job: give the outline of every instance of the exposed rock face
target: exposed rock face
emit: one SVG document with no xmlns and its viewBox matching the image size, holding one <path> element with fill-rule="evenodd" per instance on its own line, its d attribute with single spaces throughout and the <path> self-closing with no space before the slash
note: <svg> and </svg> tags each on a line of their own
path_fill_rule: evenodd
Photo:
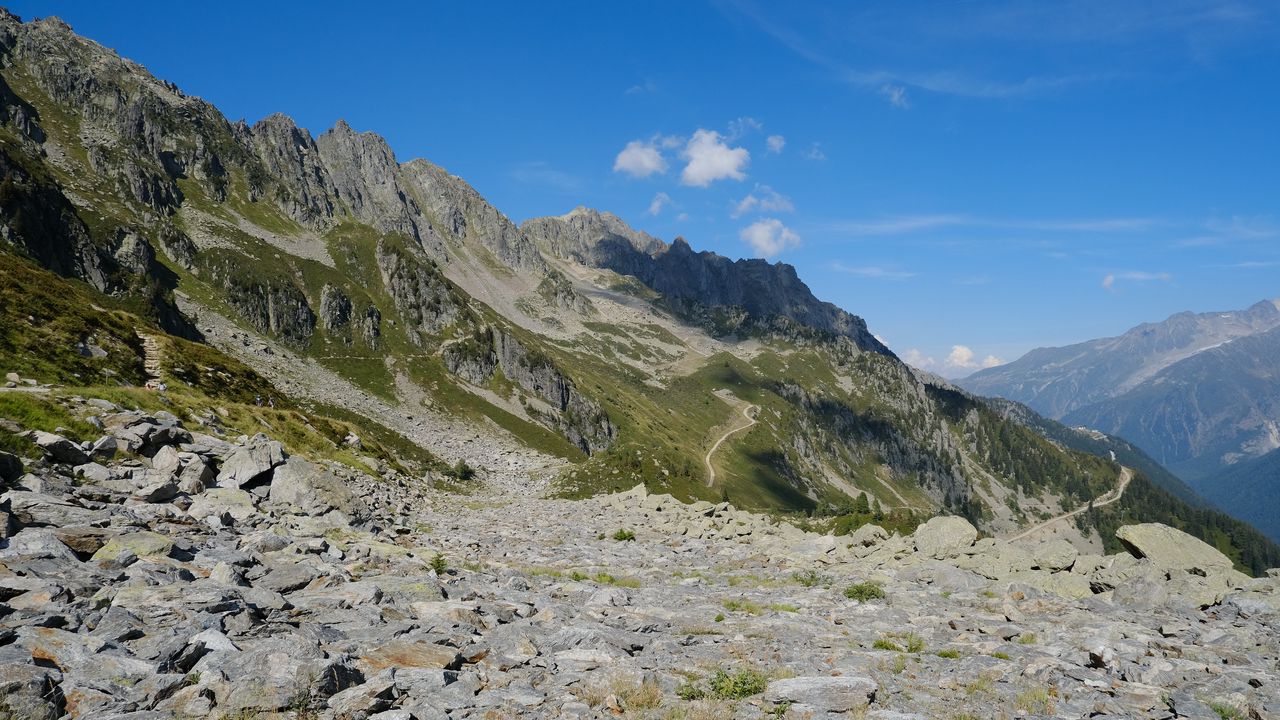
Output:
<svg viewBox="0 0 1280 720">
<path fill-rule="evenodd" d="M 352 306 L 350 298 L 339 288 L 326 284 L 322 290 L 320 310 L 320 319 L 322 327 L 327 331 L 331 332 L 345 328 L 351 320 Z"/>
<path fill-rule="evenodd" d="M 548 404 L 554 413 L 541 419 L 561 431 L 572 443 L 589 454 L 608 448 L 616 437 L 616 429 L 598 403 L 583 395 L 572 381 L 563 374 L 548 357 L 530 350 L 509 332 L 487 328 L 466 339 L 447 345 L 442 354 L 447 369 L 475 385 L 486 386 L 497 371 L 501 371 L 504 377 Z"/>
<path fill-rule="evenodd" d="M 696 252 L 680 237 L 670 245 L 628 228 L 615 217 L 580 208 L 567 216 L 534 219 L 521 226 L 543 249 L 560 257 L 635 277 L 667 299 L 669 306 L 691 317 L 700 316 L 730 332 L 773 326 L 779 318 L 826 333 L 849 338 L 858 349 L 888 354 L 892 353 L 869 333 L 863 320 L 831 304 L 818 301 L 789 265 L 756 259 L 733 261 L 710 252 Z M 739 308 L 745 315 L 735 317 L 734 310 Z M 710 310 L 717 316 L 714 320 L 705 314 Z"/>
<path fill-rule="evenodd" d="M 463 312 L 463 305 L 460 297 L 431 260 L 415 257 L 410 251 L 382 241 L 378 247 L 378 262 L 383 282 L 395 305 L 397 311 L 404 320 L 411 340 L 420 346 L 426 344 L 428 336 L 439 335 L 445 328 L 457 323 Z"/>
<path fill-rule="evenodd" d="M 337 213 L 337 192 L 321 159 L 319 148 L 309 133 L 301 129 L 287 116 L 278 113 L 266 117 L 251 127 L 248 133 L 249 140 L 265 172 L 260 176 L 250 176 L 250 190 L 261 198 L 267 190 L 267 184 L 273 180 L 280 183 L 280 191 L 275 199 L 288 216 L 307 227 L 323 227 Z"/>
</svg>

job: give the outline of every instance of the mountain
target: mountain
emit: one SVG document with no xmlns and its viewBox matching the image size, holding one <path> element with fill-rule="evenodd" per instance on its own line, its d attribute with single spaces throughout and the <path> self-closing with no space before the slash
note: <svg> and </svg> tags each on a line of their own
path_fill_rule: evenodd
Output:
<svg viewBox="0 0 1280 720">
<path fill-rule="evenodd" d="M 972 391 L 1017 400 L 1068 425 L 1083 426 L 1129 440 L 1202 493 L 1238 517 L 1256 518 L 1280 512 L 1280 495 L 1259 493 L 1255 489 L 1267 482 L 1266 463 L 1250 463 L 1280 447 L 1280 302 L 1262 301 L 1243 311 L 1199 314 L 1179 313 L 1160 323 L 1140 325 L 1120 336 L 1059 348 L 1037 349 L 1009 365 L 976 373 L 958 382 Z M 1254 490 L 1236 492 L 1239 483 Z"/>
<path fill-rule="evenodd" d="M 512 491 L 576 497 L 644 485 L 685 499 L 728 500 L 741 507 L 864 523 L 872 506 L 904 532 L 934 514 L 962 514 L 990 534 L 1009 533 L 1115 490 L 1123 470 L 1108 459 L 1065 448 L 962 393 L 922 381 L 870 334 L 863 319 L 816 298 L 788 264 L 731 259 L 639 233 L 614 215 L 585 209 L 515 225 L 466 181 L 423 159 L 401 162 L 381 136 L 340 123 L 316 136 L 278 113 L 253 124 L 227 121 L 217 109 L 50 19 L 27 22 L 5 12 L 0 22 L 0 253 L 25 276 L 55 273 L 74 282 L 80 302 L 37 328 L 27 321 L 40 281 L 8 290 L 3 311 L 11 329 L 0 362 L 21 376 L 119 394 L 149 379 L 201 399 L 183 413 L 218 399 L 216 374 L 233 362 L 255 378 L 237 398 L 284 404 L 307 414 L 277 418 L 302 438 L 325 426 L 345 429 L 322 434 L 341 453 L 357 454 L 360 438 L 378 438 L 385 456 L 366 458 L 371 467 L 397 467 L 396 483 L 419 476 L 501 484 Z M 1071 538 L 1098 550 L 1108 509 L 1100 508 Z M 121 330 L 131 322 L 150 339 L 144 343 Z M 1188 527 L 1217 545 L 1211 526 Z M 156 345 L 183 358 L 152 357 Z"/>
<path fill-rule="evenodd" d="M 1228 466 L 1202 479 L 1198 484 L 1207 499 L 1239 518 L 1252 524 L 1271 538 L 1280 538 L 1280 510 L 1275 499 L 1280 495 L 1280 450 L 1274 450 L 1266 454 Z"/>
</svg>

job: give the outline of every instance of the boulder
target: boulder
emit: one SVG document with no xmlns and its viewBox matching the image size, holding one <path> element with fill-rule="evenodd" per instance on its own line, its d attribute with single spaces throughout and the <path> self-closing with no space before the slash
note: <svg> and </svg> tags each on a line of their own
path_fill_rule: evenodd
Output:
<svg viewBox="0 0 1280 720">
<path fill-rule="evenodd" d="M 4 452 L 0 452 L 0 481 L 11 483 L 17 481 L 24 473 L 24 467 L 21 459 L 9 453 Z"/>
<path fill-rule="evenodd" d="M 280 442 L 254 438 L 256 442 L 236 450 L 223 464 L 220 472 L 217 477 L 217 484 L 222 487 L 239 488 L 264 475 L 285 462 L 287 456 Z"/>
<path fill-rule="evenodd" d="M 1035 566 L 1043 570 L 1055 572 L 1067 569 L 1071 567 L 1079 554 L 1078 550 L 1066 540 L 1058 538 L 1043 542 L 1031 548 L 1031 553 Z"/>
<path fill-rule="evenodd" d="M 353 518 L 363 512 L 363 504 L 356 499 L 343 481 L 320 466 L 297 457 L 291 457 L 274 471 L 269 497 L 271 502 L 287 507 L 291 512 L 314 516 L 322 515 L 332 510 L 338 510 Z"/>
<path fill-rule="evenodd" d="M 246 491 L 234 488 L 212 488 L 196 496 L 188 510 L 189 515 L 196 520 L 202 520 L 207 517 L 214 516 L 219 518 L 226 516 L 238 523 L 244 523 L 258 514 L 252 495 Z"/>
<path fill-rule="evenodd" d="M 821 713 L 842 713 L 865 710 L 875 697 L 878 683 L 868 678 L 857 676 L 813 676 L 789 678 L 770 682 L 764 694 L 764 700 L 775 705 L 802 705 L 808 711 Z"/>
<path fill-rule="evenodd" d="M 98 561 L 115 561 L 124 556 L 131 554 L 136 557 L 165 556 L 171 552 L 174 546 L 174 540 L 164 535 L 147 531 L 139 531 L 125 534 L 112 538 L 94 553 L 91 560 Z"/>
<path fill-rule="evenodd" d="M 854 532 L 850 534 L 849 539 L 852 544 L 857 546 L 870 547 L 878 544 L 882 541 L 888 539 L 889 534 L 883 527 L 870 523 L 857 528 Z"/>
<path fill-rule="evenodd" d="M 1232 570 L 1232 561 L 1216 549 L 1191 535 L 1159 523 L 1145 523 L 1123 526 L 1116 531 L 1116 536 L 1136 558 L 1147 558 L 1157 567 L 1167 570 L 1182 570 L 1207 572 Z"/>
<path fill-rule="evenodd" d="M 40 667 L 32 664 L 5 663 L 0 665 L 0 696 L 6 716 L 28 720 L 53 720 L 63 716 L 62 706 L 66 703 L 59 686 L 62 676 L 57 669 Z"/>
<path fill-rule="evenodd" d="M 64 437 L 51 433 L 40 431 L 33 431 L 30 437 L 44 452 L 49 458 L 55 462 L 73 465 L 83 465 L 90 461 L 89 455 L 82 450 L 78 444 Z"/>
<path fill-rule="evenodd" d="M 915 552 L 938 559 L 951 557 L 974 545 L 977 538 L 977 530 L 965 519 L 953 516 L 934 517 L 916 529 L 913 535 Z"/>
</svg>

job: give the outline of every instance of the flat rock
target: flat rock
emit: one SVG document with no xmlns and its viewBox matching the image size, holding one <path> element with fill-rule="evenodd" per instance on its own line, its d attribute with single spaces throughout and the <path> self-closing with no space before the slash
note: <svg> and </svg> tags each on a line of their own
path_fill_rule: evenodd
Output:
<svg viewBox="0 0 1280 720">
<path fill-rule="evenodd" d="M 777 705 L 794 703 L 819 712 L 843 713 L 866 708 L 875 698 L 877 683 L 869 678 L 858 676 L 815 676 L 789 678 L 770 682 L 764 695 L 764 701 Z"/>
<path fill-rule="evenodd" d="M 1186 533 L 1159 523 L 1145 523 L 1120 527 L 1116 532 L 1116 536 L 1132 554 L 1139 558 L 1147 558 L 1158 567 L 1169 570 L 1223 571 L 1232 569 L 1233 565 L 1230 559 L 1208 544 Z"/>
</svg>

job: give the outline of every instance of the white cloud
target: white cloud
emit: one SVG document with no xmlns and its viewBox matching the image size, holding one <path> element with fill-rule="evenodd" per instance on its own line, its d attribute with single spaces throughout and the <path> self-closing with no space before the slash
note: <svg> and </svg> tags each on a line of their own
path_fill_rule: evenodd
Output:
<svg viewBox="0 0 1280 720">
<path fill-rule="evenodd" d="M 678 222 L 683 222 L 689 220 L 689 216 L 686 212 L 682 212 L 675 217 Z"/>
<path fill-rule="evenodd" d="M 776 192 L 770 186 L 757 184 L 754 190 L 741 200 L 736 203 L 731 213 L 732 217 L 737 218 L 749 212 L 794 212 L 794 206 L 789 198 Z"/>
<path fill-rule="evenodd" d="M 763 124 L 754 118 L 750 117 L 741 117 L 729 123 L 728 139 L 732 141 L 743 137 L 753 132 L 759 132 L 763 130 Z"/>
<path fill-rule="evenodd" d="M 740 230 L 740 238 L 751 246 L 758 256 L 766 258 L 774 256 L 786 249 L 800 245 L 800 237 L 777 219 L 764 218 Z"/>
<path fill-rule="evenodd" d="M 888 83 L 881 86 L 879 92 L 886 97 L 889 103 L 893 106 L 902 109 L 910 109 L 910 103 L 907 96 L 907 90 L 904 86 Z"/>
<path fill-rule="evenodd" d="M 944 362 L 944 365 L 951 368 L 962 369 L 976 368 L 979 364 L 974 361 L 974 353 L 972 349 L 963 345 L 954 345 Z"/>
<path fill-rule="evenodd" d="M 749 152 L 744 148 L 731 148 L 724 142 L 724 138 L 717 132 L 699 128 L 688 141 L 682 155 L 688 162 L 682 173 L 682 183 L 691 186 L 706 187 L 716 180 L 727 179 L 743 180 L 746 176 L 744 170 L 750 160 Z"/>
<path fill-rule="evenodd" d="M 981 363 L 983 368 L 992 368 L 1004 364 L 1003 360 L 993 355 L 987 355 Z"/>
<path fill-rule="evenodd" d="M 623 172 L 637 178 L 643 178 L 655 174 L 664 174 L 668 168 L 667 162 L 656 145 L 656 141 L 633 140 L 617 155 L 613 167 L 613 172 Z"/>
<path fill-rule="evenodd" d="M 657 91 L 657 85 L 651 80 L 646 80 L 642 83 L 638 84 L 632 86 L 625 91 L 625 94 L 630 95 L 650 94 Z"/>
<path fill-rule="evenodd" d="M 909 365 L 922 369 L 927 369 L 932 367 L 936 367 L 937 363 L 934 358 L 923 354 L 917 349 L 913 348 L 907 350 L 901 358 Z"/>
<path fill-rule="evenodd" d="M 848 266 L 838 262 L 832 262 L 831 268 L 839 272 L 861 277 L 894 280 L 903 280 L 915 277 L 917 273 L 875 266 Z"/>
<path fill-rule="evenodd" d="M 803 156 L 808 159 L 816 161 L 822 161 L 826 160 L 826 155 L 820 143 L 814 142 L 808 149 L 804 151 Z"/>
<path fill-rule="evenodd" d="M 662 208 L 672 203 L 670 196 L 664 192 L 658 192 L 652 200 L 648 209 L 648 214 L 656 216 L 664 209 Z"/>
<path fill-rule="evenodd" d="M 1104 289 L 1112 290 L 1118 282 L 1128 281 L 1131 282 L 1150 282 L 1154 281 L 1169 282 L 1173 280 L 1173 276 L 1166 272 L 1127 271 L 1127 272 L 1112 273 L 1105 276 L 1101 284 Z"/>
<path fill-rule="evenodd" d="M 766 140 L 767 152 L 775 154 L 780 154 L 783 150 L 786 144 L 786 140 L 784 136 L 775 134 L 767 137 Z"/>
</svg>

